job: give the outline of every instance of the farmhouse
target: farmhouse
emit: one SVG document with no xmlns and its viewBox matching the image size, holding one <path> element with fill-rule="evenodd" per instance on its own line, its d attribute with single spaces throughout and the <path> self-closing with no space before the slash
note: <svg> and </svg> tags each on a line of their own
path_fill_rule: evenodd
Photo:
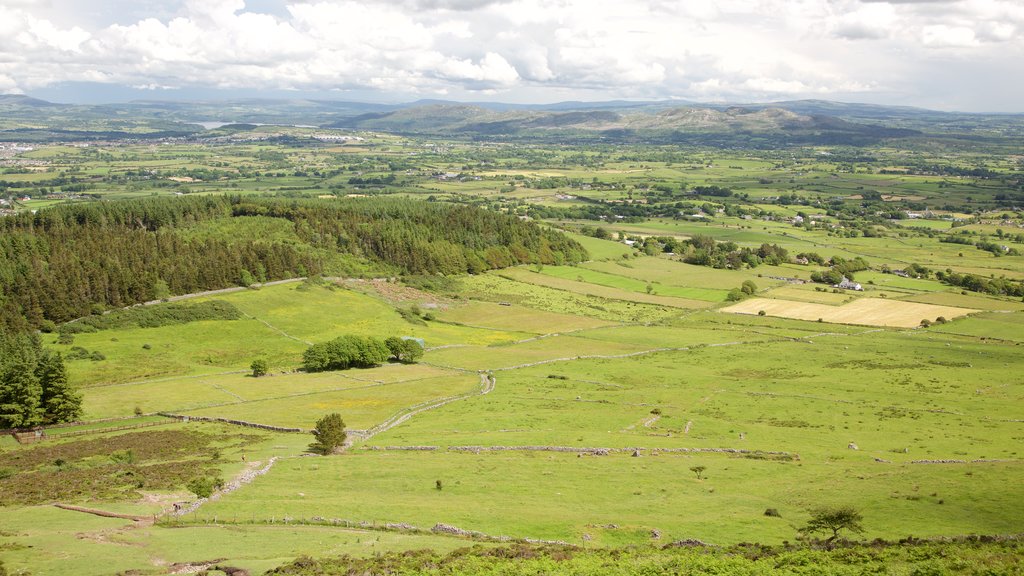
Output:
<svg viewBox="0 0 1024 576">
<path fill-rule="evenodd" d="M 844 276 L 841 281 L 837 284 L 833 285 L 834 288 L 846 289 L 847 290 L 863 291 L 862 285 L 858 283 L 852 281 Z"/>
</svg>

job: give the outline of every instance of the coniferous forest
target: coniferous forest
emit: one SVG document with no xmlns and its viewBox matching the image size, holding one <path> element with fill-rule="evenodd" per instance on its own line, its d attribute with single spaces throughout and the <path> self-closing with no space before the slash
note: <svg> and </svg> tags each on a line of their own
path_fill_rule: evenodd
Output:
<svg viewBox="0 0 1024 576">
<path fill-rule="evenodd" d="M 584 260 L 586 250 L 566 236 L 511 216 L 470 207 L 389 199 L 354 199 L 332 202 L 231 196 L 225 197 L 159 198 L 62 206 L 3 219 L 0 224 L 0 325 L 15 329 L 44 328 L 101 310 L 187 293 L 299 276 L 340 273 L 338 262 L 364 261 L 377 270 L 399 273 L 450 274 L 481 271 L 525 263 L 570 264 Z M 231 226 L 217 227 L 234 219 L 284 223 L 289 230 L 285 237 L 231 235 Z M 213 233 L 191 234 L 198 227 Z"/>
</svg>

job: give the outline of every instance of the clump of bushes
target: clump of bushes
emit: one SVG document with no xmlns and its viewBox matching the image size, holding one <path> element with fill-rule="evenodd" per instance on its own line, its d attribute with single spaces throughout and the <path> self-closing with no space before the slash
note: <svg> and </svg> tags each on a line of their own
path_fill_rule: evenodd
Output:
<svg viewBox="0 0 1024 576">
<path fill-rule="evenodd" d="M 310 372 L 334 370 L 343 370 L 351 368 L 369 368 L 382 364 L 390 359 L 405 363 L 414 363 L 423 355 L 424 349 L 417 340 L 397 337 L 390 337 L 385 340 L 367 336 L 345 335 L 328 342 L 315 344 L 306 350 L 303 355 L 303 368 Z"/>
<path fill-rule="evenodd" d="M 224 485 L 223 480 L 217 477 L 211 476 L 195 477 L 187 483 L 187 488 L 199 498 L 208 498 L 217 490 L 221 489 Z"/>
</svg>

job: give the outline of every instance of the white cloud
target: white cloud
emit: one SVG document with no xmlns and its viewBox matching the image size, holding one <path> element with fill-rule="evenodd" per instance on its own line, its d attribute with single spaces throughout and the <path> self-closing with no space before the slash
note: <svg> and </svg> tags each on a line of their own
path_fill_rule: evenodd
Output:
<svg viewBox="0 0 1024 576">
<path fill-rule="evenodd" d="M 1024 102 L 1024 81 L 1018 79 L 1024 52 L 1024 4 L 1018 0 L 899 1 L 820 0 L 249 0 L 105 0 L 5 0 L 0 7 L 0 90 L 31 90 L 61 81 L 94 81 L 158 89 L 218 86 L 253 89 L 334 90 L 362 89 L 468 97 L 491 94 L 541 102 L 558 98 L 675 97 L 749 99 L 852 96 L 874 89 L 901 103 L 927 104 L 949 61 L 986 61 L 986 74 L 1001 74 L 1006 102 Z M 957 84 L 960 106 L 989 107 L 981 86 L 997 81 Z"/>
</svg>

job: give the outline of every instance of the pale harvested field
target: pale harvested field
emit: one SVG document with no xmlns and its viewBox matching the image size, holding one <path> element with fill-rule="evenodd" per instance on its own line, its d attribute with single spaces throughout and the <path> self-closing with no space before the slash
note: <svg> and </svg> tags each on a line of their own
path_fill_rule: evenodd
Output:
<svg viewBox="0 0 1024 576">
<path fill-rule="evenodd" d="M 918 326 L 923 318 L 934 322 L 940 316 L 948 320 L 978 311 L 972 309 L 871 298 L 862 298 L 848 304 L 837 306 L 775 299 L 753 298 L 723 309 L 726 312 L 744 314 L 757 314 L 762 310 L 769 316 L 815 321 L 821 318 L 823 322 L 909 328 Z"/>
</svg>

